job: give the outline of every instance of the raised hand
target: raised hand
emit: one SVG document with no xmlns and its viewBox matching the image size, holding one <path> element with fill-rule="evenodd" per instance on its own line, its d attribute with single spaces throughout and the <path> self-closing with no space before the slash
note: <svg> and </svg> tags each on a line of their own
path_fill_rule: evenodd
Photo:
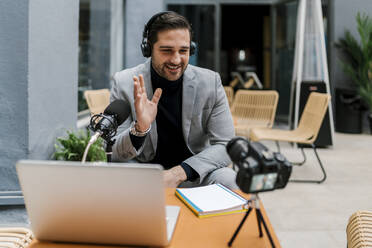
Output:
<svg viewBox="0 0 372 248">
<path fill-rule="evenodd" d="M 141 132 L 144 132 L 150 127 L 151 123 L 155 120 L 157 112 L 157 106 L 162 93 L 162 90 L 159 88 L 155 90 L 152 100 L 150 101 L 147 96 L 146 89 L 144 85 L 144 80 L 142 74 L 140 74 L 139 77 L 133 76 L 134 84 L 134 104 L 136 115 L 137 120 L 136 129 Z"/>
</svg>

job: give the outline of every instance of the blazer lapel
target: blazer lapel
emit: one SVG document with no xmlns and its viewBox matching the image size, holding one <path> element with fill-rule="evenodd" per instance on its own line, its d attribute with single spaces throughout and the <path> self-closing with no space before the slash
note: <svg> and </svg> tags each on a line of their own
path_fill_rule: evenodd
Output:
<svg viewBox="0 0 372 248">
<path fill-rule="evenodd" d="M 189 65 L 184 74 L 183 83 L 182 104 L 182 122 L 183 132 L 186 144 L 188 144 L 188 138 L 190 130 L 192 116 L 194 104 L 196 93 L 196 88 L 195 75 Z"/>
</svg>

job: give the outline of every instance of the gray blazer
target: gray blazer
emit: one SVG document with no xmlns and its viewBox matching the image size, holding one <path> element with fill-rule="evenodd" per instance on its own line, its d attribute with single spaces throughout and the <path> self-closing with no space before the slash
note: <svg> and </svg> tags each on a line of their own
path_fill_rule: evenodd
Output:
<svg viewBox="0 0 372 248">
<path fill-rule="evenodd" d="M 185 142 L 193 156 L 184 161 L 189 165 L 198 173 L 200 182 L 211 172 L 216 169 L 224 167 L 231 163 L 225 148 L 226 143 L 234 136 L 234 130 L 233 123 L 228 103 L 225 92 L 222 86 L 220 76 L 216 72 L 190 65 L 188 65 L 183 77 L 182 126 Z M 143 145 L 137 151 L 132 145 L 129 134 L 129 128 L 132 121 L 136 119 L 135 115 L 133 93 L 133 76 L 143 75 L 148 98 L 152 100 L 153 92 L 150 71 L 151 60 L 149 58 L 145 63 L 132 68 L 115 73 L 111 93 L 111 101 L 118 99 L 122 99 L 130 105 L 131 111 L 131 116 L 119 127 L 115 145 L 113 147 L 113 161 L 126 161 L 134 159 L 140 162 L 146 162 L 150 161 L 154 158 L 157 146 L 157 135 L 156 120 L 152 123 L 150 132 L 147 136 Z"/>
</svg>

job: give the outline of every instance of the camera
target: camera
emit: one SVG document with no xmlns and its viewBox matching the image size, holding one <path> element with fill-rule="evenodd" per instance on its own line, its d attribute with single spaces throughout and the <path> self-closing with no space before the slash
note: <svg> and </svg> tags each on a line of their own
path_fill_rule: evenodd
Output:
<svg viewBox="0 0 372 248">
<path fill-rule="evenodd" d="M 241 190 L 246 193 L 255 193 L 275 190 L 276 189 L 284 188 L 287 184 L 292 171 L 292 165 L 280 152 L 273 152 L 261 143 L 259 142 L 250 142 L 246 139 L 241 137 L 235 137 L 229 141 L 226 147 L 227 152 L 234 164 L 238 166 L 239 169 L 237 173 L 236 182 Z"/>
</svg>

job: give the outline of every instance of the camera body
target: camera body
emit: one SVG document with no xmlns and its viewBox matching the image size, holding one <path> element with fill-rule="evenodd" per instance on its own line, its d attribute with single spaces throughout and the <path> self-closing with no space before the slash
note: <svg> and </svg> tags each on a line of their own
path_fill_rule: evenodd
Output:
<svg viewBox="0 0 372 248">
<path fill-rule="evenodd" d="M 231 140 L 227 146 L 227 150 L 229 155 L 232 160 L 239 168 L 236 179 L 237 184 L 242 191 L 246 193 L 255 193 L 274 190 L 277 189 L 284 188 L 287 184 L 292 171 L 292 165 L 280 152 L 273 152 L 259 142 L 252 142 L 240 137 L 236 137 Z"/>
</svg>

